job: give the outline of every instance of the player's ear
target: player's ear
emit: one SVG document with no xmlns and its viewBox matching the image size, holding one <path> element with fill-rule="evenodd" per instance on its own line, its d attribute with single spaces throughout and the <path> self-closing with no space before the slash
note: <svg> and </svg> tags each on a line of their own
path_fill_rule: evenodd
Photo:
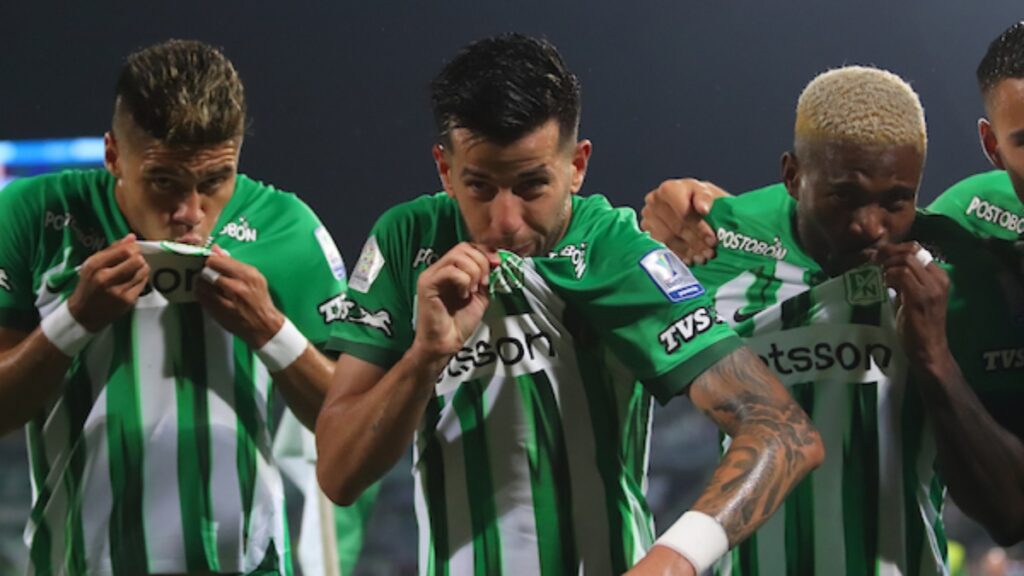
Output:
<svg viewBox="0 0 1024 576">
<path fill-rule="evenodd" d="M 570 189 L 573 194 L 577 193 L 582 187 L 588 166 L 590 156 L 592 152 L 592 144 L 590 140 L 585 139 L 576 143 L 573 152 L 573 157 L 572 161 L 573 171 L 572 183 Z"/>
<path fill-rule="evenodd" d="M 120 155 L 117 141 L 112 131 L 109 131 L 104 134 L 104 164 L 106 168 L 118 181 L 121 177 Z"/>
<path fill-rule="evenodd" d="M 982 148 L 983 152 L 993 166 L 999 169 L 1005 169 L 998 149 L 998 142 L 993 128 L 989 120 L 985 118 L 979 118 L 978 123 L 979 142 Z"/>
<path fill-rule="evenodd" d="M 781 176 L 784 184 L 790 196 L 798 200 L 799 180 L 799 161 L 794 151 L 786 151 L 782 156 L 780 160 Z"/>
<path fill-rule="evenodd" d="M 449 154 L 441 143 L 435 143 L 432 149 L 432 153 L 439 178 L 444 189 L 450 198 L 455 196 L 451 185 L 451 169 L 448 156 Z"/>
</svg>

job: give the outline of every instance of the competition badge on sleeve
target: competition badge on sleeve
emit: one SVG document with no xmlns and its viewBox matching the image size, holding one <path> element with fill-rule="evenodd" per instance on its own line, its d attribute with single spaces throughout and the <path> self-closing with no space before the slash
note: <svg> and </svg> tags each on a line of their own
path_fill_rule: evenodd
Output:
<svg viewBox="0 0 1024 576">
<path fill-rule="evenodd" d="M 151 287 L 162 295 L 170 302 L 196 302 L 195 289 L 207 258 L 212 252 L 207 248 L 167 241 L 142 241 L 137 244 L 150 269 L 149 283 Z"/>
<path fill-rule="evenodd" d="M 680 302 L 694 298 L 704 294 L 705 290 L 689 269 L 685 265 L 674 253 L 667 249 L 663 248 L 651 251 L 640 260 L 639 265 L 645 270 L 652 280 L 671 302 Z"/>
</svg>

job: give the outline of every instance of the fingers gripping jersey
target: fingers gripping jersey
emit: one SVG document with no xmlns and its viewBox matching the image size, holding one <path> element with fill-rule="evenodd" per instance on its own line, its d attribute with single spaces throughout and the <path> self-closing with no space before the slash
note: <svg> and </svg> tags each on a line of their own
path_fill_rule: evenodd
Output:
<svg viewBox="0 0 1024 576">
<path fill-rule="evenodd" d="M 574 197 L 572 221 L 565 236 L 548 256 L 523 259 L 503 252 L 501 265 L 492 272 L 492 296 L 480 327 L 444 368 L 417 435 L 414 456 L 417 516 L 420 526 L 420 567 L 423 574 L 515 574 L 622 573 L 642 556 L 654 538 L 645 494 L 651 394 L 664 402 L 681 391 L 695 376 L 739 345 L 736 336 L 716 319 L 703 292 L 682 264 L 637 228 L 632 211 L 613 210 L 602 196 Z M 466 236 L 455 204 L 444 194 L 421 198 L 392 209 L 378 221 L 354 271 L 350 296 L 338 304 L 331 347 L 388 367 L 413 342 L 415 288 L 417 275 Z"/>
<path fill-rule="evenodd" d="M 786 386 L 819 428 L 827 455 L 824 464 L 799 484 L 766 524 L 719 563 L 718 574 L 819 574 L 823 575 L 900 574 L 944 574 L 945 544 L 940 513 L 944 489 L 932 471 L 936 451 L 915 392 L 908 387 L 908 367 L 897 336 L 892 303 L 877 267 L 862 267 L 830 280 L 796 242 L 791 223 L 796 205 L 781 184 L 716 202 L 709 219 L 719 238 L 718 257 L 693 271 L 715 298 L 720 316 L 727 320 Z"/>
<path fill-rule="evenodd" d="M 158 290 L 148 286 L 133 310 L 99 333 L 73 361 L 61 396 L 27 425 L 34 502 L 25 537 L 30 548 L 31 574 L 126 574 L 252 571 L 258 567 L 291 571 L 281 481 L 269 452 L 272 384 L 268 373 L 243 340 L 225 331 L 197 303 L 169 305 Z M 0 326 L 29 332 L 75 289 L 78 267 L 89 256 L 130 231 L 114 200 L 114 179 L 104 171 L 70 172 L 15 181 L 0 194 Z M 265 274 L 274 303 L 317 345 L 327 340 L 327 324 L 318 307 L 344 290 L 344 271 L 338 253 L 313 213 L 295 197 L 239 175 L 234 193 L 213 229 L 213 242 Z"/>
</svg>

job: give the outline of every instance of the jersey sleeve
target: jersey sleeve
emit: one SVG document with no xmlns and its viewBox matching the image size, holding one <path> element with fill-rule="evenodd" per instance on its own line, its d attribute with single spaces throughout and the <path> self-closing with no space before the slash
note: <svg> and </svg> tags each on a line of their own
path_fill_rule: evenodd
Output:
<svg viewBox="0 0 1024 576">
<path fill-rule="evenodd" d="M 343 259 L 330 234 L 315 214 L 307 205 L 296 198 L 289 196 L 293 203 L 289 207 L 288 227 L 279 232 L 279 238 L 264 240 L 262 250 L 270 249 L 276 251 L 272 258 L 261 257 L 260 261 L 267 262 L 262 267 L 272 294 L 281 310 L 317 348 L 323 350 L 329 338 L 330 328 L 327 314 L 336 300 L 344 296 L 346 285 L 346 273 Z"/>
<path fill-rule="evenodd" d="M 1008 175 L 1003 171 L 998 170 L 971 176 L 957 183 L 945 191 L 926 208 L 930 212 L 943 215 L 955 221 L 976 236 L 984 238 L 991 237 L 1015 242 L 1024 231 L 1024 206 L 1017 197 Z"/>
<path fill-rule="evenodd" d="M 538 268 L 547 268 L 546 273 L 580 321 L 590 325 L 625 366 L 663 403 L 684 390 L 698 375 L 742 344 L 732 330 L 718 319 L 713 305 L 704 288 L 685 265 L 669 250 L 638 229 L 633 211 L 618 209 L 587 233 L 589 243 L 583 272 L 568 257 L 537 259 Z"/>
<path fill-rule="evenodd" d="M 393 209 L 384 214 L 373 228 L 351 273 L 347 295 L 335 302 L 329 311 L 328 318 L 331 328 L 329 349 L 351 355 L 385 368 L 394 364 L 413 342 L 413 291 L 412 264 L 409 251 L 413 244 L 413 224 L 410 219 L 402 217 L 399 211 Z"/>
<path fill-rule="evenodd" d="M 27 332 L 33 330 L 40 320 L 35 307 L 34 278 L 32 267 L 34 246 L 39 236 L 38 225 L 40 216 L 34 213 L 40 202 L 43 191 L 33 184 L 34 179 L 21 179 L 11 183 L 0 192 L 0 327 L 9 328 Z"/>
</svg>

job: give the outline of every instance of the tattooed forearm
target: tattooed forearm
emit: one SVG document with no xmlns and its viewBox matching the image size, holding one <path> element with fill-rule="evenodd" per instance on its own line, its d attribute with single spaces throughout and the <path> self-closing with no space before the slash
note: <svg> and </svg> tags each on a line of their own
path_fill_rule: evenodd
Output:
<svg viewBox="0 0 1024 576">
<path fill-rule="evenodd" d="M 772 514 L 792 488 L 824 458 L 819 435 L 804 412 L 758 358 L 748 350 L 741 349 L 720 361 L 694 381 L 690 389 L 690 397 L 699 408 L 732 438 L 729 448 L 694 507 L 714 517 L 725 529 L 732 545 L 746 538 Z"/>
</svg>

